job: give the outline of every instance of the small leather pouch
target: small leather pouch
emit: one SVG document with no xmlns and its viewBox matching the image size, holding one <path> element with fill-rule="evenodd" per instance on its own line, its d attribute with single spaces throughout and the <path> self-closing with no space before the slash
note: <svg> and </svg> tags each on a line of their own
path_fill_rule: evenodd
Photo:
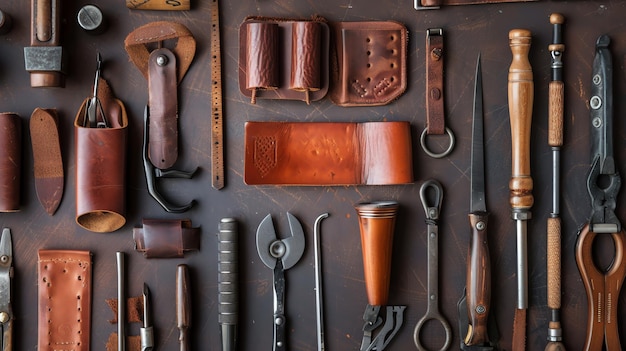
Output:
<svg viewBox="0 0 626 351">
<path fill-rule="evenodd" d="M 408 40 L 406 27 L 401 23 L 390 21 L 366 21 L 362 22 L 340 22 L 331 24 L 334 37 L 334 52 L 332 60 L 332 82 L 329 95 L 334 103 L 341 106 L 368 106 L 385 105 L 398 98 L 407 88 L 406 69 L 407 46 Z"/>
<path fill-rule="evenodd" d="M 327 93 L 329 86 L 329 51 L 330 31 L 325 19 L 318 17 L 311 20 L 295 20 L 258 17 L 249 17 L 241 24 L 239 34 L 240 41 L 239 62 L 239 84 L 241 93 L 250 98 L 253 104 L 258 99 L 277 99 L 300 100 L 308 102 L 322 99 Z"/>
<path fill-rule="evenodd" d="M 74 125 L 75 129 L 76 151 L 76 221 L 81 227 L 91 231 L 103 233 L 117 230 L 125 224 L 125 180 L 128 119 L 124 105 L 120 100 L 114 98 L 105 80 L 101 79 L 99 85 L 98 94 L 109 125 L 104 128 L 88 127 L 85 114 L 89 98 L 84 101 L 77 114 Z"/>
<path fill-rule="evenodd" d="M 16 114 L 12 113 L 0 113 L 0 212 L 14 212 L 19 211 L 20 203 L 21 155 L 22 144 L 21 121 L 20 117 Z"/>
<path fill-rule="evenodd" d="M 323 123 L 295 122 L 246 122 L 245 127 L 245 151 L 244 180 L 246 184 L 253 185 L 271 184 L 276 185 L 364 185 L 403 184 L 413 182 L 412 147 L 410 122 Z"/>
<path fill-rule="evenodd" d="M 59 250 L 38 250 L 38 294 L 39 298 L 38 319 L 38 350 L 43 351 L 69 350 L 82 351 L 90 350 L 91 310 L 92 284 L 92 260 L 91 253 L 87 251 Z"/>
<path fill-rule="evenodd" d="M 146 258 L 180 258 L 184 257 L 184 252 L 192 250 L 199 250 L 201 229 L 198 227 L 193 227 L 190 219 L 177 220 L 143 219 L 143 227 L 137 228 L 133 228 L 133 237 L 136 250 L 143 253 Z"/>
</svg>

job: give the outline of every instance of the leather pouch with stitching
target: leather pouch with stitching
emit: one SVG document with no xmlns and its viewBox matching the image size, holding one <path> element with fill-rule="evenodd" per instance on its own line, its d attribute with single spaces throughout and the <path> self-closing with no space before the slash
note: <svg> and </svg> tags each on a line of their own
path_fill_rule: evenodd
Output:
<svg viewBox="0 0 626 351">
<path fill-rule="evenodd" d="M 75 129 L 76 151 L 76 221 L 81 227 L 91 231 L 103 233 L 115 231 L 125 225 L 125 180 L 128 119 L 124 105 L 120 100 L 113 98 L 103 78 L 99 84 L 99 96 L 110 124 L 107 128 L 95 128 L 85 127 L 85 110 L 89 99 L 85 99 L 77 113 L 74 125 Z"/>
<path fill-rule="evenodd" d="M 368 22 L 340 22 L 332 24 L 334 51 L 332 62 L 333 71 L 331 89 L 329 94 L 333 103 L 342 106 L 368 106 L 385 105 L 398 98 L 407 88 L 406 69 L 407 45 L 408 40 L 406 27 L 400 23 L 391 21 L 370 21 Z"/>
<path fill-rule="evenodd" d="M 19 211 L 20 201 L 21 147 L 21 119 L 17 114 L 11 113 L 1 113 L 0 118 L 0 212 L 12 212 Z"/>
</svg>

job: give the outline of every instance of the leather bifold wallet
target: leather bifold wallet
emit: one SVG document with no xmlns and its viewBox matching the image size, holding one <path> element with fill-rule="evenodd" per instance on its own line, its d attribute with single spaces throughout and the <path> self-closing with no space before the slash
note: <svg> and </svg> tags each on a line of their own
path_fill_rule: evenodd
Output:
<svg viewBox="0 0 626 351">
<path fill-rule="evenodd" d="M 82 227 L 90 231 L 103 233 L 112 232 L 120 228 L 126 223 L 125 212 L 125 179 L 128 119 L 124 105 L 120 100 L 114 98 L 105 80 L 101 79 L 99 85 L 98 94 L 102 109 L 95 108 L 97 114 L 104 113 L 105 120 L 97 123 L 104 123 L 99 127 L 90 125 L 87 112 L 91 97 L 84 100 L 75 118 L 76 162 L 76 222 Z"/>
<path fill-rule="evenodd" d="M 246 122 L 245 127 L 245 149 L 244 182 L 249 185 L 369 185 L 404 184 L 413 182 L 412 147 L 410 122 L 367 122 L 361 123 L 339 122 L 322 123 L 312 122 Z"/>
</svg>

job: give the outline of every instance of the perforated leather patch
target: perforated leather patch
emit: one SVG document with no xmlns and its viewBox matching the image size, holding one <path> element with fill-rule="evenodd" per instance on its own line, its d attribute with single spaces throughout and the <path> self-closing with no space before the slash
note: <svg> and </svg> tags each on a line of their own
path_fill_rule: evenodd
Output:
<svg viewBox="0 0 626 351">
<path fill-rule="evenodd" d="M 261 136 L 254 139 L 254 164 L 258 171 L 261 176 L 262 177 L 266 176 L 272 169 L 276 167 L 277 163 L 276 144 L 276 138 L 273 136 Z"/>
</svg>

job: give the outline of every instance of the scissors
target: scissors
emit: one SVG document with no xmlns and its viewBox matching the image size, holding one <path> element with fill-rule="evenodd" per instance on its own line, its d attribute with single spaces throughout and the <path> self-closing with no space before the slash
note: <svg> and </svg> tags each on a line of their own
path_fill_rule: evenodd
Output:
<svg viewBox="0 0 626 351">
<path fill-rule="evenodd" d="M 602 350 L 604 344 L 607 351 L 621 350 L 618 326 L 618 302 L 620 293 L 626 274 L 626 259 L 623 254 L 626 247 L 626 233 L 615 213 L 616 200 L 621 184 L 621 180 L 615 162 L 613 153 L 612 68 L 611 56 L 609 48 L 610 38 L 605 35 L 599 37 L 596 43 L 596 53 L 593 64 L 593 73 L 590 104 L 591 130 L 591 149 L 592 165 L 587 180 L 587 188 L 592 201 L 592 214 L 590 220 L 579 232 L 576 247 L 576 261 L 586 290 L 588 302 L 588 311 L 587 332 L 584 350 Z M 603 235 L 610 235 L 614 245 L 614 260 L 607 269 L 598 268 L 594 261 L 592 250 L 595 239 Z"/>
<path fill-rule="evenodd" d="M 422 331 L 427 321 L 432 320 L 437 321 L 443 328 L 445 332 L 445 340 L 444 345 L 438 350 L 447 350 L 452 342 L 452 331 L 448 322 L 441 313 L 439 309 L 438 278 L 438 221 L 441 209 L 443 194 L 442 186 L 435 180 L 428 180 L 420 187 L 420 198 L 425 211 L 426 216 L 428 243 L 428 294 L 427 298 L 428 302 L 426 314 L 418 321 L 414 331 L 414 341 L 418 350 L 423 351 L 429 350 L 422 344 L 421 337 Z M 435 202 L 433 206 L 428 200 L 426 192 L 430 189 L 434 190 L 435 196 Z"/>
<path fill-rule="evenodd" d="M 13 276 L 12 258 L 12 247 L 11 232 L 9 228 L 4 228 L 2 234 L 0 241 L 0 326 L 2 329 L 2 351 L 11 351 L 12 349 L 13 322 L 14 318 L 11 302 L 11 280 Z"/>
</svg>

